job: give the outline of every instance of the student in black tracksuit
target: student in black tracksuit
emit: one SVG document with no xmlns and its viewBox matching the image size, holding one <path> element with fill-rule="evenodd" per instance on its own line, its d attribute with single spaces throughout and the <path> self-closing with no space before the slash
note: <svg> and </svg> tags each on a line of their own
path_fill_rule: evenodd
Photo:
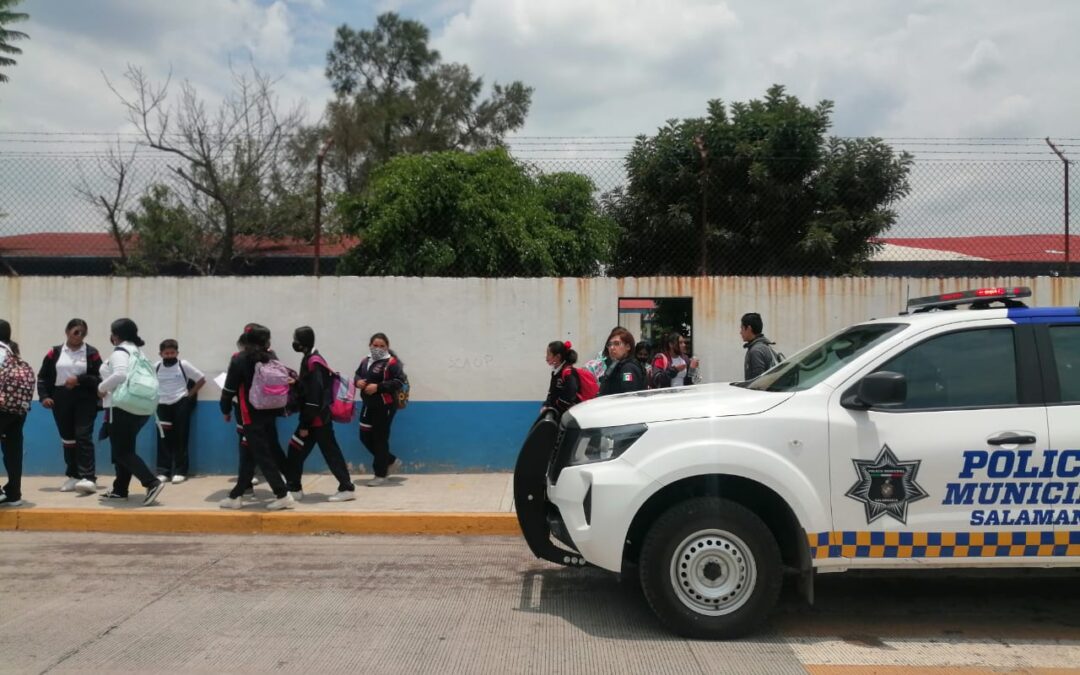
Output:
<svg viewBox="0 0 1080 675">
<path fill-rule="evenodd" d="M 643 390 L 646 386 L 644 372 L 634 356 L 635 341 L 632 334 L 624 328 L 617 328 L 611 332 L 607 345 L 608 355 L 615 361 L 608 371 L 600 387 L 599 396 Z"/>
<path fill-rule="evenodd" d="M 51 410 L 62 442 L 67 478 L 60 490 L 64 492 L 76 491 L 89 495 L 97 490 L 93 428 L 100 405 L 96 390 L 101 381 L 102 357 L 96 348 L 84 341 L 87 334 L 87 325 L 84 320 L 76 318 L 67 323 L 65 343 L 52 347 L 46 355 L 38 374 L 38 394 L 43 406 Z"/>
<path fill-rule="evenodd" d="M 332 401 L 332 374 L 325 360 L 314 350 L 315 334 L 312 328 L 304 326 L 294 330 L 293 349 L 303 355 L 300 366 L 298 383 L 301 398 L 300 417 L 298 427 L 289 444 L 286 475 L 288 489 L 294 498 L 303 499 L 302 476 L 304 463 L 317 443 L 331 473 L 339 482 L 337 493 L 329 497 L 328 501 L 339 502 L 355 500 L 355 489 L 344 458 L 335 436 L 330 408 Z"/>
<path fill-rule="evenodd" d="M 366 484 L 373 487 L 385 483 L 390 470 L 399 462 L 390 451 L 389 444 L 390 429 L 397 407 L 397 394 L 402 389 L 404 377 L 401 363 L 390 350 L 388 337 L 382 333 L 375 333 L 369 342 L 370 356 L 363 359 L 355 374 L 357 388 L 361 393 L 362 407 L 359 425 L 361 442 L 374 455 L 373 472 L 375 477 Z"/>
<path fill-rule="evenodd" d="M 231 421 L 233 398 L 237 399 L 239 414 L 248 448 L 275 495 L 275 499 L 266 505 L 268 510 L 280 510 L 295 507 L 295 501 L 288 491 L 280 470 L 284 461 L 276 456 L 275 447 L 279 448 L 276 439 L 276 418 L 282 414 L 283 410 L 260 410 L 251 405 L 249 395 L 255 375 L 256 364 L 274 360 L 270 348 L 270 331 L 266 327 L 250 323 L 241 337 L 243 349 L 231 360 L 220 400 L 220 409 L 226 421 Z M 237 482 L 227 498 L 220 503 L 221 508 L 239 509 L 243 507 L 242 496 L 251 484 L 255 465 L 242 462 Z"/>
<path fill-rule="evenodd" d="M 580 387 L 580 379 L 573 366 L 577 361 L 578 355 L 569 342 L 554 341 L 548 344 L 546 352 L 546 362 L 552 370 L 551 379 L 547 396 L 542 409 L 551 409 L 560 415 L 578 402 L 578 395 Z"/>
</svg>

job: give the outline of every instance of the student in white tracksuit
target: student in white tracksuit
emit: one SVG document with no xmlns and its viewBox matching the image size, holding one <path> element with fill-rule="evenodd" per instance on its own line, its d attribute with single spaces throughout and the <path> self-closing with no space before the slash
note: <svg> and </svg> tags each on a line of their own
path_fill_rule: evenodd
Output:
<svg viewBox="0 0 1080 675">
<path fill-rule="evenodd" d="M 116 469 L 116 476 L 112 489 L 101 496 L 104 500 L 117 499 L 126 500 L 132 475 L 136 477 L 147 491 L 142 505 L 149 506 L 155 502 L 165 485 L 164 481 L 159 480 L 136 453 L 136 440 L 139 432 L 149 419 L 149 415 L 136 415 L 112 406 L 112 392 L 126 380 L 131 355 L 145 344 L 138 334 L 137 326 L 132 320 L 124 318 L 112 322 L 110 340 L 116 348 L 101 369 L 102 380 L 98 388 L 99 394 L 104 397 L 104 405 L 108 413 L 108 435 L 110 440 L 112 459 Z"/>
</svg>

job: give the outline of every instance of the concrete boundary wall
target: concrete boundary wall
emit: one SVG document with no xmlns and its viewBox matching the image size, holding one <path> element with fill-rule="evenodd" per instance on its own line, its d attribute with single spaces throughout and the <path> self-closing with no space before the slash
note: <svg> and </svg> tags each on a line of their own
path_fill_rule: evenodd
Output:
<svg viewBox="0 0 1080 675">
<path fill-rule="evenodd" d="M 4 278 L 0 279 L 0 318 L 8 319 L 25 358 L 37 368 L 49 347 L 62 342 L 65 323 L 76 315 L 89 323 L 89 343 L 108 352 L 108 323 L 122 315 L 136 320 L 153 356 L 161 339 L 178 338 L 183 356 L 214 377 L 225 368 L 243 324 L 253 320 L 271 327 L 279 356 L 293 365 L 300 359 L 290 348 L 292 328 L 307 324 L 315 328 L 318 347 L 332 367 L 351 374 L 365 353 L 371 333 L 386 332 L 410 375 L 413 403 L 396 419 L 391 446 L 412 471 L 506 470 L 512 467 L 520 443 L 546 391 L 549 373 L 543 360 L 545 343 L 555 339 L 572 340 L 584 360 L 592 357 L 617 321 L 619 297 L 689 297 L 693 299 L 694 343 L 707 382 L 740 378 L 743 352 L 738 335 L 738 318 L 746 311 L 761 312 L 767 335 L 789 356 L 808 343 L 856 321 L 897 314 L 906 298 L 990 285 L 1028 285 L 1034 289 L 1033 305 L 1077 305 L 1080 281 L 1061 278 L 980 279 L 676 277 L 609 279 L 485 279 L 312 277 L 226 278 Z M 236 435 L 217 413 L 218 388 L 211 383 L 205 388 L 195 417 L 192 442 L 193 473 L 230 473 L 236 470 Z M 60 443 L 48 411 L 35 404 L 27 423 L 26 473 L 63 474 Z M 355 425 L 336 429 L 350 464 L 370 466 L 370 457 L 360 446 Z M 140 453 L 153 463 L 155 439 L 148 428 L 140 439 Z M 110 474 L 107 441 L 98 448 L 99 472 Z M 278 425 L 286 441 L 296 418 L 287 418 Z M 321 459 L 311 458 L 311 470 L 323 470 Z"/>
</svg>

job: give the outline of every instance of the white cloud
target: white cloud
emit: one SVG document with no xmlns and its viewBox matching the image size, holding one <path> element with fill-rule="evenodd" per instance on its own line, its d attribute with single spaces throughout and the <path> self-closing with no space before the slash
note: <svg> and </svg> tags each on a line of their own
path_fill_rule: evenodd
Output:
<svg viewBox="0 0 1080 675">
<path fill-rule="evenodd" d="M 529 127 L 537 133 L 610 133 L 611 126 L 619 126 L 619 133 L 646 129 L 660 117 L 695 113 L 685 92 L 699 87 L 694 77 L 707 81 L 721 79 L 726 50 L 724 45 L 739 21 L 725 3 L 708 0 L 674 0 L 664 3 L 635 0 L 596 0 L 585 3 L 569 0 L 534 2 L 527 0 L 474 0 L 468 9 L 451 18 L 434 42 L 447 60 L 465 62 L 488 82 L 520 79 L 536 89 Z M 698 110 L 704 105 L 704 98 L 693 102 Z"/>
<path fill-rule="evenodd" d="M 982 79 L 1001 71 L 1004 65 L 1004 60 L 1000 51 L 996 44 L 992 40 L 983 39 L 976 44 L 969 57 L 960 67 L 960 72 L 973 79 Z"/>
</svg>

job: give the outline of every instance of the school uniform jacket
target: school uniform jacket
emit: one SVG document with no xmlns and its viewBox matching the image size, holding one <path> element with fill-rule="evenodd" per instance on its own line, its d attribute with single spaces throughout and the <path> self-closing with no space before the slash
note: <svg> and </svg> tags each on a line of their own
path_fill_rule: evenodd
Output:
<svg viewBox="0 0 1080 675">
<path fill-rule="evenodd" d="M 239 423 L 244 425 L 251 424 L 256 416 L 277 415 L 283 414 L 283 410 L 258 410 L 251 405 L 249 394 L 254 376 L 256 363 L 267 362 L 276 358 L 271 351 L 260 354 L 241 351 L 235 354 L 230 361 L 220 401 L 220 409 L 223 415 L 231 415 L 233 398 L 237 401 Z"/>
<path fill-rule="evenodd" d="M 554 409 L 561 413 L 577 403 L 577 398 L 580 387 L 580 379 L 574 368 L 569 365 L 563 364 L 557 369 L 552 372 L 547 398 L 544 403 L 545 407 Z"/>
<path fill-rule="evenodd" d="M 331 420 L 331 375 L 323 359 L 317 350 L 313 350 L 310 355 L 305 355 L 301 362 L 298 385 L 300 389 L 301 403 L 299 428 L 304 429 L 326 426 Z"/>
<path fill-rule="evenodd" d="M 53 397 L 56 389 L 57 363 L 64 345 L 59 345 L 51 348 L 46 355 L 38 372 L 37 388 L 40 401 Z M 78 382 L 73 391 L 92 396 L 96 398 L 98 386 L 101 382 L 100 369 L 102 365 L 102 359 L 98 350 L 85 342 L 87 357 L 87 372 L 77 376 Z"/>
<path fill-rule="evenodd" d="M 376 394 L 371 395 L 361 392 L 361 399 L 364 405 L 382 405 L 396 411 L 396 397 L 403 385 L 404 373 L 401 361 L 392 355 L 386 358 L 372 363 L 369 356 L 363 359 L 356 371 L 354 381 L 362 379 L 371 384 L 378 384 Z"/>
</svg>

